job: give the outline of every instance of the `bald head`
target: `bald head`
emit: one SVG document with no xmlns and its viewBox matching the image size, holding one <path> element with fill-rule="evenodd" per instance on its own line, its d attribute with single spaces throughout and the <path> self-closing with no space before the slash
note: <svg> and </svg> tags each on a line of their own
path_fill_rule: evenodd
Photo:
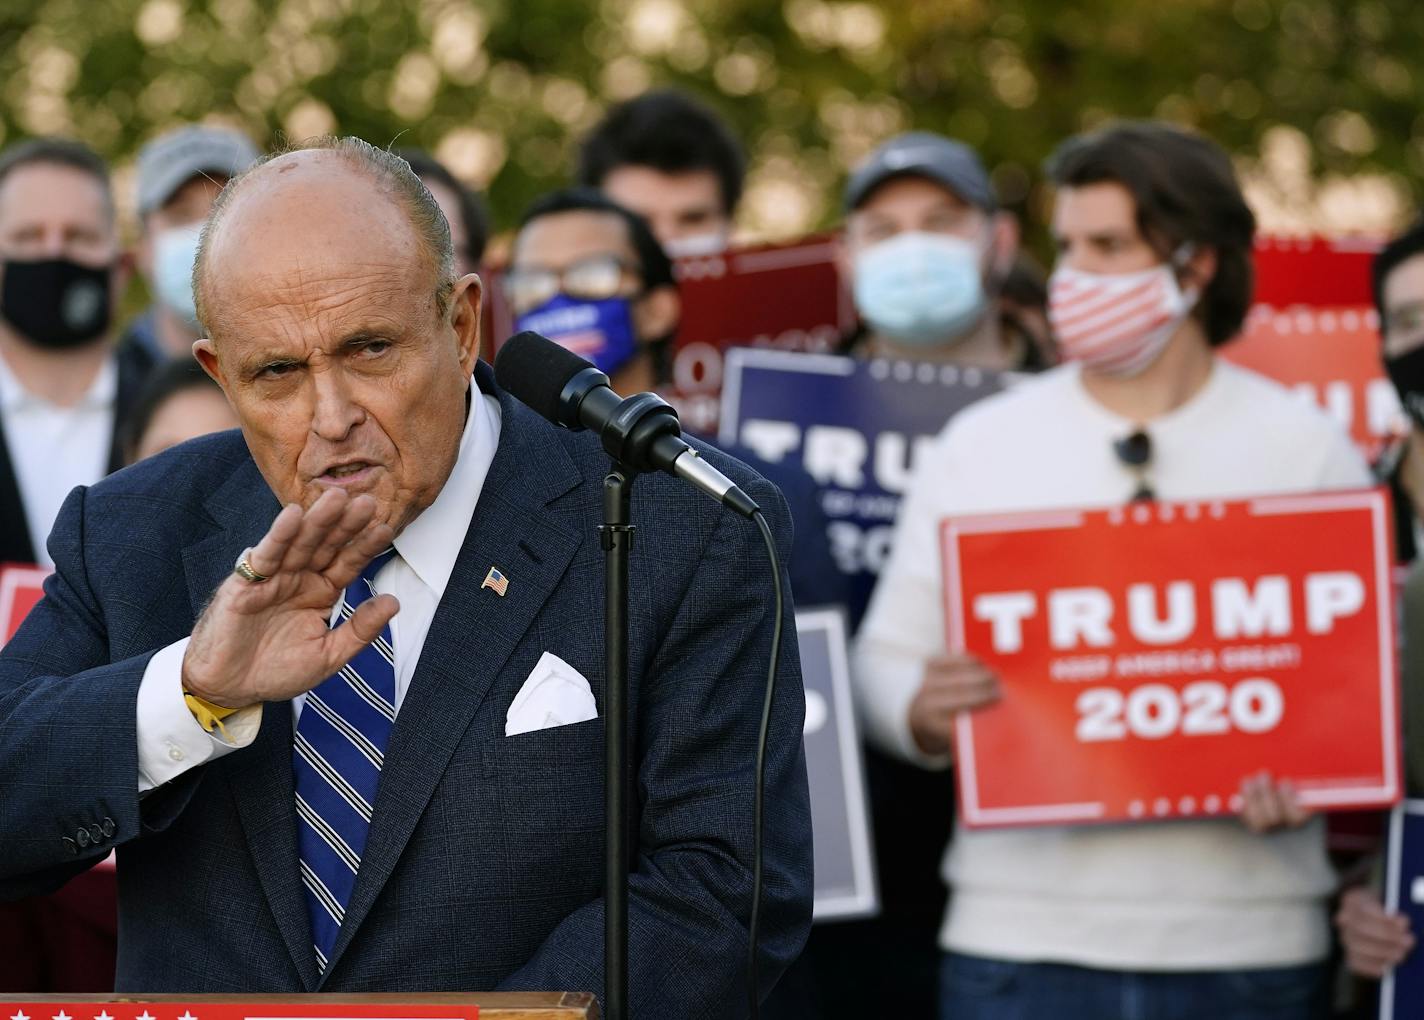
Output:
<svg viewBox="0 0 1424 1020">
<path fill-rule="evenodd" d="M 402 158 L 356 138 L 323 137 L 269 155 L 227 184 L 214 204 L 204 230 L 194 268 L 193 285 L 200 321 L 211 330 L 214 316 L 222 315 L 222 299 L 209 290 L 227 271 L 222 259 L 235 257 L 252 263 L 254 252 L 266 252 L 273 234 L 290 234 L 301 220 L 310 220 L 310 231 L 301 235 L 314 246 L 338 245 L 349 239 L 350 228 L 360 219 L 388 234 L 401 253 L 419 262 L 428 274 L 428 285 L 442 315 L 447 308 L 454 277 L 455 258 L 449 225 L 433 196 Z"/>
</svg>

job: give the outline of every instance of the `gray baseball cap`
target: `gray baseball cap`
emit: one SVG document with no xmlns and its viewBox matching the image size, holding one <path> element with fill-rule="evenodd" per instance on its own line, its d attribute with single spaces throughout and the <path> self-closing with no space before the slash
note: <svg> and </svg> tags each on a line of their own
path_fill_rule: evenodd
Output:
<svg viewBox="0 0 1424 1020">
<path fill-rule="evenodd" d="M 205 172 L 231 178 L 247 168 L 260 157 L 258 149 L 246 135 L 233 129 L 200 125 L 189 125 L 166 132 L 147 143 L 139 152 L 136 169 L 138 213 L 143 216 L 161 207 L 189 180 Z"/>
<path fill-rule="evenodd" d="M 963 143 L 929 132 L 911 132 L 894 137 L 881 145 L 852 173 L 844 191 L 844 205 L 847 212 L 856 209 L 876 187 L 892 177 L 920 176 L 942 185 L 965 202 L 988 212 L 997 211 L 998 204 L 992 183 L 980 159 L 973 149 Z"/>
</svg>

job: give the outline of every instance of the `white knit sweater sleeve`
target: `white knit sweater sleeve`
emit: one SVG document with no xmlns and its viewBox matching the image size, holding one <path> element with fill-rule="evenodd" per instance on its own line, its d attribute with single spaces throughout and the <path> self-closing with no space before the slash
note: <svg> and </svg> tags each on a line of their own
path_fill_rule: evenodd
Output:
<svg viewBox="0 0 1424 1020">
<path fill-rule="evenodd" d="M 944 768 L 950 764 L 950 756 L 929 756 L 920 751 L 911 734 L 908 721 L 909 706 L 921 685 L 927 659 L 945 651 L 939 531 L 946 488 L 954 485 L 947 432 L 928 447 L 916 466 L 899 513 L 890 559 L 881 572 L 853 650 L 852 676 L 858 714 L 872 745 L 926 768 Z"/>
<path fill-rule="evenodd" d="M 1329 436 L 1321 445 L 1322 461 L 1319 484 L 1322 489 L 1353 488 L 1364 488 L 1374 483 L 1367 463 L 1355 445 L 1341 430 Z"/>
</svg>

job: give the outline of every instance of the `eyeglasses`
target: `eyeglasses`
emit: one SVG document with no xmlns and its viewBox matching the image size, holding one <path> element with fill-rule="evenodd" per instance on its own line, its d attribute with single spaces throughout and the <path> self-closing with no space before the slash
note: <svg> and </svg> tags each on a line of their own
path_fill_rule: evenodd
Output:
<svg viewBox="0 0 1424 1020">
<path fill-rule="evenodd" d="M 626 279 L 637 274 L 625 262 L 613 255 L 594 255 L 573 263 L 561 270 L 538 266 L 513 267 L 505 275 L 503 284 L 506 295 L 516 314 L 522 314 L 542 305 L 561 293 L 582 300 L 603 300 L 619 295 L 624 289 Z"/>
<path fill-rule="evenodd" d="M 1127 436 L 1113 441 L 1112 445 L 1113 451 L 1119 462 L 1133 474 L 1136 483 L 1136 487 L 1130 498 L 1129 502 L 1150 501 L 1155 500 L 1155 493 L 1148 477 L 1148 472 L 1152 459 L 1152 446 L 1150 437 L 1145 431 L 1139 428 Z"/>
</svg>

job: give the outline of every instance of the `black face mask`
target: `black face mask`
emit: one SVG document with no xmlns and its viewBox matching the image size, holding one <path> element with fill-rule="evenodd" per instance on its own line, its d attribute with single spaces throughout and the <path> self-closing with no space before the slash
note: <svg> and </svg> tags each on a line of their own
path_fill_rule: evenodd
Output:
<svg viewBox="0 0 1424 1020">
<path fill-rule="evenodd" d="M 0 289 L 0 314 L 19 335 L 40 349 L 62 350 L 82 346 L 102 336 L 110 325 L 111 313 L 110 290 L 111 266 L 92 268 L 62 258 L 36 261 L 6 260 L 3 266 L 3 285 Z"/>
<path fill-rule="evenodd" d="M 1386 372 L 1397 392 L 1402 406 L 1416 427 L 1424 428 L 1424 345 L 1397 357 L 1386 358 L 1384 362 Z"/>
</svg>

